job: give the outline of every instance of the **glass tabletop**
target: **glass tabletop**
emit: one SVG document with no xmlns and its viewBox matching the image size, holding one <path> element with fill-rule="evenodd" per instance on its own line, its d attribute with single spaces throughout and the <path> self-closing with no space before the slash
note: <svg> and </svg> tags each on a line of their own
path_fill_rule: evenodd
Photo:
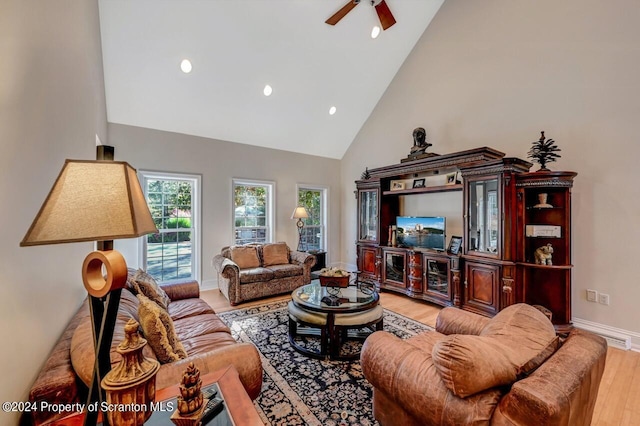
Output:
<svg viewBox="0 0 640 426">
<path fill-rule="evenodd" d="M 292 292 L 292 299 L 295 304 L 302 308 L 314 311 L 329 313 L 330 312 L 357 312 L 369 309 L 376 305 L 379 300 L 379 295 L 372 286 L 351 285 L 345 288 L 331 287 L 320 286 L 319 281 L 313 281 L 312 283 L 301 287 Z"/>
</svg>

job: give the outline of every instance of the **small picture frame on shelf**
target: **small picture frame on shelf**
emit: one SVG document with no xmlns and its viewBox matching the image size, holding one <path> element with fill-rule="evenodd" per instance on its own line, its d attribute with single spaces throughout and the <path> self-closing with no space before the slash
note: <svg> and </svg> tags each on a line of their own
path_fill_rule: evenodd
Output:
<svg viewBox="0 0 640 426">
<path fill-rule="evenodd" d="M 399 181 L 391 181 L 391 188 L 389 188 L 393 191 L 404 190 L 405 188 L 405 184 L 403 181 Z"/>
<path fill-rule="evenodd" d="M 446 175 L 446 185 L 452 185 L 456 184 L 456 173 L 454 172 L 455 173 L 450 173 Z"/>
<path fill-rule="evenodd" d="M 454 255 L 458 255 L 460 252 L 462 244 L 462 237 L 456 236 L 452 236 L 450 240 L 448 248 L 447 247 L 447 252 Z"/>
<path fill-rule="evenodd" d="M 412 188 L 424 188 L 425 186 L 425 178 L 421 178 L 419 179 L 414 179 L 413 182 Z"/>
</svg>

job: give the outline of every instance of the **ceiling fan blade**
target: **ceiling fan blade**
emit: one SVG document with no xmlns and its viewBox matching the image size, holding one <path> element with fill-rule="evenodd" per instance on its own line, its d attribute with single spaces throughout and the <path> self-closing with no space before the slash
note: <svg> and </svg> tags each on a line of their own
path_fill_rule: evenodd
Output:
<svg viewBox="0 0 640 426">
<path fill-rule="evenodd" d="M 360 3 L 352 0 L 349 0 L 347 4 L 344 6 L 327 20 L 324 22 L 330 25 L 335 25 L 348 13 L 356 6 Z"/>
<path fill-rule="evenodd" d="M 383 0 L 375 6 L 376 11 L 378 15 L 383 31 L 394 25 L 396 21 L 385 0 Z"/>
</svg>

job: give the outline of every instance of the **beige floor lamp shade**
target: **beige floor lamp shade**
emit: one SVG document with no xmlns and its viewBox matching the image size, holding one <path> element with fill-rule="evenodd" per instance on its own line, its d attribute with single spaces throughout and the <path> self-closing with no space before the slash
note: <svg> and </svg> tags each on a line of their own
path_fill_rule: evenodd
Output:
<svg viewBox="0 0 640 426">
<path fill-rule="evenodd" d="M 136 170 L 125 162 L 67 160 L 62 170 L 39 212 L 20 245 L 26 246 L 88 241 L 97 241 L 137 237 L 151 233 L 158 232 L 150 213 L 137 177 Z"/>
</svg>

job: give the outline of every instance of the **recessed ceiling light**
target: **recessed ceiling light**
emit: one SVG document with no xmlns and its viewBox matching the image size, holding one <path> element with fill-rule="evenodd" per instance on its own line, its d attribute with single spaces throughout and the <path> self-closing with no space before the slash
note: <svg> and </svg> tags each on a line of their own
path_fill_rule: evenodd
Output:
<svg viewBox="0 0 640 426">
<path fill-rule="evenodd" d="M 190 73 L 192 70 L 192 66 L 191 62 L 187 59 L 183 59 L 181 62 L 180 66 L 181 70 L 185 73 Z"/>
<path fill-rule="evenodd" d="M 381 29 L 379 26 L 374 26 L 371 32 L 371 38 L 374 39 L 378 37 L 380 33 Z"/>
<path fill-rule="evenodd" d="M 334 115 L 335 114 L 337 110 L 335 106 L 331 106 L 329 110 L 329 114 L 332 115 Z"/>
<path fill-rule="evenodd" d="M 264 88 L 263 91 L 263 92 L 265 96 L 270 96 L 272 94 L 273 90 L 271 86 L 267 84 Z"/>
</svg>

